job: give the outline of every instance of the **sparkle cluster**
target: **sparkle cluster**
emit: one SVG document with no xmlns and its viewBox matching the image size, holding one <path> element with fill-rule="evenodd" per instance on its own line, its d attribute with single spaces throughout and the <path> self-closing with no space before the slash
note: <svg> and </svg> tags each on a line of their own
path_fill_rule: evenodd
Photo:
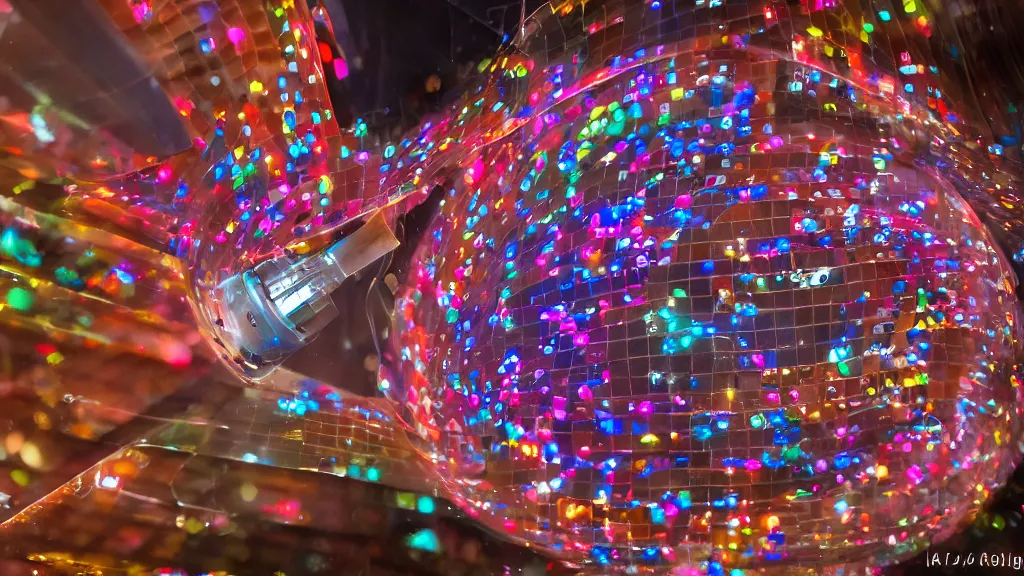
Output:
<svg viewBox="0 0 1024 576">
<path fill-rule="evenodd" d="M 1008 177 L 997 166 L 999 147 L 965 139 L 969 124 L 957 113 L 927 42 L 929 17 L 912 1 L 887 11 L 856 2 L 753 3 L 689 1 L 562 3 L 530 22 L 518 45 L 532 59 L 485 62 L 491 73 L 516 80 L 455 110 L 449 122 L 468 125 L 474 115 L 504 111 L 516 130 L 490 142 L 463 145 L 467 153 L 403 288 L 395 314 L 395 363 L 385 365 L 382 385 L 453 477 L 461 479 L 465 506 L 510 533 L 596 566 L 689 566 L 707 573 L 798 572 L 812 567 L 880 565 L 920 551 L 976 508 L 1015 462 L 1020 318 L 1010 263 L 963 198 L 985 198 Z M 555 55 L 550 49 L 552 33 L 577 28 L 586 32 Z"/>
</svg>

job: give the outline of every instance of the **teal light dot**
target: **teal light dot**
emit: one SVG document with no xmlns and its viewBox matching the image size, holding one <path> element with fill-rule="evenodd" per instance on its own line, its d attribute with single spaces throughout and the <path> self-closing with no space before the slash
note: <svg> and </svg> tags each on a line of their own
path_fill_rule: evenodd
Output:
<svg viewBox="0 0 1024 576">
<path fill-rule="evenodd" d="M 435 510 L 435 504 L 433 498 L 426 496 L 421 496 L 417 502 L 417 509 L 420 513 L 427 514 L 432 514 Z"/>
<path fill-rule="evenodd" d="M 366 473 L 366 477 L 368 481 L 374 482 L 379 481 L 380 477 L 380 473 L 378 469 L 374 467 L 370 467 Z"/>
<path fill-rule="evenodd" d="M 423 529 L 409 536 L 406 541 L 408 547 L 414 549 L 435 553 L 440 551 L 440 542 L 435 532 L 430 529 Z"/>
</svg>

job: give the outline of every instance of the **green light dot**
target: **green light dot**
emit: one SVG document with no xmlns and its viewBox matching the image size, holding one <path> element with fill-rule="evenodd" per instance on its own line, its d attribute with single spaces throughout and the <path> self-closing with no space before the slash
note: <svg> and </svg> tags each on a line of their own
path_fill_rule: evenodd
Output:
<svg viewBox="0 0 1024 576">
<path fill-rule="evenodd" d="M 25 312 L 31 309 L 34 301 L 34 297 L 32 293 L 20 287 L 14 287 L 9 290 L 6 297 L 6 300 L 9 305 L 17 310 Z"/>
<path fill-rule="evenodd" d="M 845 377 L 851 375 L 851 370 L 846 362 L 841 362 L 836 365 L 840 374 Z"/>
<path fill-rule="evenodd" d="M 396 505 L 400 508 L 410 510 L 415 507 L 415 495 L 411 493 L 404 492 L 400 492 L 396 494 Z"/>
</svg>

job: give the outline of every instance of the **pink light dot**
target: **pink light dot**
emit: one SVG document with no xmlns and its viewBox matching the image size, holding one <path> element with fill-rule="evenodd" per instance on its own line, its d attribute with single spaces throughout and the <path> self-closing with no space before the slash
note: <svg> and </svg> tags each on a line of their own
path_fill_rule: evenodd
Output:
<svg viewBox="0 0 1024 576">
<path fill-rule="evenodd" d="M 244 41 L 245 37 L 245 33 L 242 29 L 235 27 L 228 29 L 227 34 L 228 38 L 237 48 L 240 43 Z"/>
<path fill-rule="evenodd" d="M 578 392 L 581 399 L 587 402 L 593 401 L 593 394 L 590 389 L 587 385 L 582 385 L 578 388 Z"/>
<path fill-rule="evenodd" d="M 349 68 L 346 61 L 342 58 L 336 58 L 333 62 L 334 71 L 336 78 L 340 80 L 346 78 L 349 74 Z"/>
<path fill-rule="evenodd" d="M 151 17 L 152 13 L 150 8 L 148 2 L 141 2 L 131 7 L 133 17 L 136 22 L 140 24 L 146 21 Z"/>
</svg>

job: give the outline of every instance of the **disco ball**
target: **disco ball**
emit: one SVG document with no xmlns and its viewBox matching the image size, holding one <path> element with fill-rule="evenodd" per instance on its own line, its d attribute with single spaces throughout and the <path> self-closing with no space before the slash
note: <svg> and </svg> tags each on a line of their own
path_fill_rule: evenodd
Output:
<svg viewBox="0 0 1024 576">
<path fill-rule="evenodd" d="M 958 526 L 1011 471 L 1018 455 L 1020 312 L 1011 264 L 964 198 L 988 198 L 1014 179 L 999 162 L 1000 146 L 977 140 L 959 90 L 946 82 L 946 61 L 929 49 L 930 17 L 911 1 L 884 10 L 868 2 L 609 1 L 554 3 L 527 21 L 513 49 L 480 66 L 485 79 L 448 118 L 428 125 L 408 144 L 449 167 L 442 203 L 397 294 L 390 360 L 382 367 L 380 387 L 426 444 L 456 502 L 510 535 L 583 561 L 597 571 L 633 566 L 718 574 L 868 571 L 917 553 Z"/>
</svg>

